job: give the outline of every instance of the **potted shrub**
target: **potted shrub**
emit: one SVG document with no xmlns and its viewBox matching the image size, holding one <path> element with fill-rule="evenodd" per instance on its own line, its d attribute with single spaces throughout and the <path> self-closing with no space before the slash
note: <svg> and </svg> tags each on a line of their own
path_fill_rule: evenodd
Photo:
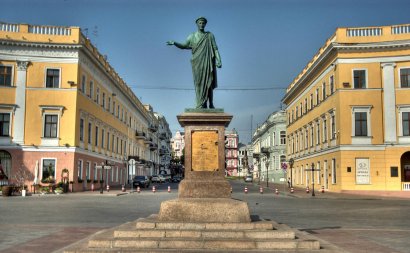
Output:
<svg viewBox="0 0 410 253">
<path fill-rule="evenodd" d="M 42 186 L 40 189 L 40 191 L 42 195 L 50 193 L 49 192 L 49 188 L 50 190 L 49 186 Z"/>
<path fill-rule="evenodd" d="M 13 187 L 14 186 L 6 185 L 8 186 L 3 186 L 2 189 L 2 196 L 4 197 L 8 197 L 12 195 Z"/>
<path fill-rule="evenodd" d="M 63 193 L 64 192 L 62 187 L 55 187 L 57 188 L 53 191 L 57 194 L 58 194 L 58 195 Z"/>
</svg>

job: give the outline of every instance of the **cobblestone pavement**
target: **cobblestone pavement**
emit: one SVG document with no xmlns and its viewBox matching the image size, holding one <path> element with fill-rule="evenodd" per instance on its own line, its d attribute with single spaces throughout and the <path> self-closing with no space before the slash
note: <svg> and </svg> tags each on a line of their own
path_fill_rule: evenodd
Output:
<svg viewBox="0 0 410 253">
<path fill-rule="evenodd" d="M 378 253 L 391 252 L 409 252 L 410 244 L 410 222 L 408 218 L 410 211 L 410 200 L 377 196 L 363 196 L 347 194 L 327 193 L 316 192 L 315 198 L 305 193 L 303 188 L 296 188 L 294 193 L 284 190 L 275 195 L 275 189 L 283 186 L 270 185 L 270 188 L 264 187 L 264 194 L 259 194 L 259 184 L 246 184 L 241 181 L 231 181 L 233 191 L 232 198 L 247 201 L 252 215 L 268 220 L 274 220 L 311 234 L 322 240 L 332 243 L 347 252 L 359 253 L 366 252 Z M 158 212 L 161 201 L 177 198 L 177 184 L 171 184 L 172 192 L 167 192 L 167 183 L 157 187 L 157 192 L 153 194 L 152 189 L 141 189 L 140 193 L 130 193 L 129 189 L 125 193 L 117 189 L 102 193 L 96 192 L 81 192 L 58 195 L 37 195 L 25 197 L 16 196 L 7 198 L 0 196 L 0 252 L 56 252 L 63 247 L 80 240 L 102 229 L 109 228 Z M 244 193 L 245 184 L 248 188 L 248 194 Z"/>
</svg>

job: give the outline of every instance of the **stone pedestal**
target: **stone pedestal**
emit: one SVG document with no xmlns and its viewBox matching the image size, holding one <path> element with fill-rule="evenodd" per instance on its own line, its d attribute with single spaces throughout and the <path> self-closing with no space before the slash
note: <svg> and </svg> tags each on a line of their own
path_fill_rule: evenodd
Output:
<svg viewBox="0 0 410 253">
<path fill-rule="evenodd" d="M 246 202 L 231 199 L 231 186 L 225 179 L 225 129 L 230 123 L 232 116 L 225 113 L 221 110 L 189 110 L 177 117 L 180 124 L 184 127 L 185 133 L 185 178 L 181 182 L 179 186 L 178 199 L 162 202 L 158 218 L 161 221 L 204 222 L 250 222 L 249 208 Z"/>
</svg>

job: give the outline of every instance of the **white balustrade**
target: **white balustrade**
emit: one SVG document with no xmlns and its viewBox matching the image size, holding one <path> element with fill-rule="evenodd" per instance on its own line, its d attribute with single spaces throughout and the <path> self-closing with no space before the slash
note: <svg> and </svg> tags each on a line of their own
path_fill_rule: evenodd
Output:
<svg viewBox="0 0 410 253">
<path fill-rule="evenodd" d="M 391 29 L 391 33 L 394 34 L 401 34 L 410 33 L 410 25 L 402 25 L 398 26 L 392 26 Z"/>
<path fill-rule="evenodd" d="M 347 29 L 347 36 L 350 37 L 369 36 L 381 36 L 382 34 L 382 28 L 350 28 L 352 29 Z"/>
<path fill-rule="evenodd" d="M 14 24 L 0 23 L 0 31 L 15 32 L 19 32 L 19 26 L 18 24 Z"/>
<path fill-rule="evenodd" d="M 406 183 L 408 182 L 403 182 L 402 185 L 402 190 L 405 191 L 410 191 L 410 182 Z"/>
<path fill-rule="evenodd" d="M 69 28 L 63 27 L 45 26 L 31 26 L 30 24 L 29 29 L 29 33 L 37 34 L 56 35 L 70 36 L 71 34 L 71 29 Z"/>
</svg>

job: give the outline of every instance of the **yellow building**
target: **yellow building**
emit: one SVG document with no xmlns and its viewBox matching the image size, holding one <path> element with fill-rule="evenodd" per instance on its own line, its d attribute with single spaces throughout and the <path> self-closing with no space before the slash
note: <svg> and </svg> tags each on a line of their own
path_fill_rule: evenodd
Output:
<svg viewBox="0 0 410 253">
<path fill-rule="evenodd" d="M 150 175 L 159 168 L 160 159 L 158 146 L 162 147 L 163 137 L 170 138 L 169 128 L 158 132 L 159 121 L 168 125 L 164 119 L 158 120 L 151 107 L 141 103 L 132 91 L 107 61 L 81 32 L 79 27 L 38 26 L 23 24 L 0 24 L 0 163 L 10 181 L 16 172 L 23 169 L 30 173 L 29 185 L 36 183 L 46 184 L 50 182 L 72 182 L 73 190 L 100 188 L 100 179 L 104 184 L 115 185 L 126 184 L 130 176 L 136 173 Z M 128 159 L 133 159 L 131 171 L 127 167 Z M 105 170 L 101 169 L 102 164 L 106 165 Z"/>
<path fill-rule="evenodd" d="M 288 87 L 283 101 L 287 106 L 287 146 L 288 159 L 293 158 L 292 181 L 295 186 L 311 186 L 313 182 L 317 188 L 322 186 L 329 191 L 377 194 L 390 193 L 407 194 L 410 189 L 410 25 L 395 25 L 391 26 L 354 28 L 338 28 L 301 72 Z"/>
</svg>

